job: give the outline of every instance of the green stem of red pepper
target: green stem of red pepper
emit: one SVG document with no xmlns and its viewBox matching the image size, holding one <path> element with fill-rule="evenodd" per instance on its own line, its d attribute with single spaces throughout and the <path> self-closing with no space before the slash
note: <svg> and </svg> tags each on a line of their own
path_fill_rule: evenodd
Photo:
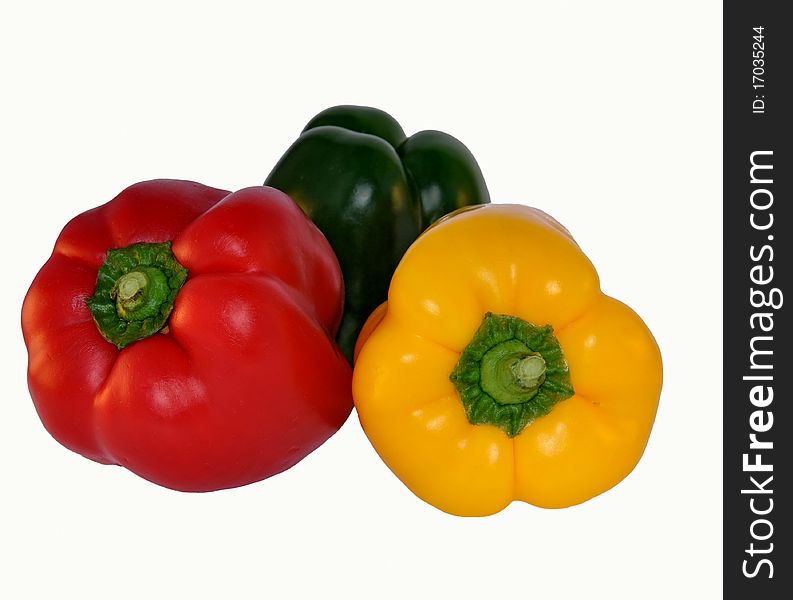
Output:
<svg viewBox="0 0 793 600">
<path fill-rule="evenodd" d="M 187 271 L 173 256 L 170 241 L 162 243 L 139 243 L 122 248 L 109 250 L 105 261 L 100 268 L 94 293 L 86 302 L 101 335 L 120 349 L 136 341 L 157 333 L 164 327 L 172 311 L 176 296 L 187 278 Z"/>
</svg>

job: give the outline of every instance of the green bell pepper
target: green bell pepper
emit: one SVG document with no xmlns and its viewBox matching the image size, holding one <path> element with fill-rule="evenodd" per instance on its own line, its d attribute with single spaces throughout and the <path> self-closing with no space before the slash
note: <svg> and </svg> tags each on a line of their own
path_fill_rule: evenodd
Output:
<svg viewBox="0 0 793 600">
<path fill-rule="evenodd" d="M 308 123 L 299 137 L 286 152 L 266 179 L 265 184 L 281 190 L 293 198 L 326 236 L 338 257 L 345 281 L 345 309 L 338 335 L 339 345 L 351 363 L 356 339 L 368 315 L 386 299 L 390 279 L 403 254 L 423 230 L 440 217 L 462 206 L 489 203 L 489 194 L 479 166 L 470 151 L 456 138 L 439 131 L 422 131 L 407 138 L 399 123 L 386 113 L 373 107 L 337 106 L 322 111 Z"/>
</svg>

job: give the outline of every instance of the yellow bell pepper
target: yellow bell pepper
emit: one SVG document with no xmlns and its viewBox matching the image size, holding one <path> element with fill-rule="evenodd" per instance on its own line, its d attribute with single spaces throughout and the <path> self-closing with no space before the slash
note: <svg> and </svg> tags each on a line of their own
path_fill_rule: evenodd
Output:
<svg viewBox="0 0 793 600">
<path fill-rule="evenodd" d="M 644 451 L 656 413 L 662 381 L 662 368 L 659 348 L 643 321 L 627 306 L 601 293 L 597 272 L 566 230 L 544 212 L 524 206 L 493 204 L 459 210 L 434 224 L 408 250 L 392 278 L 387 305 L 374 312 L 360 337 L 352 393 L 363 430 L 385 463 L 419 497 L 451 515 L 480 516 L 496 513 L 516 499 L 542 507 L 557 508 L 579 504 L 611 488 L 632 471 Z"/>
</svg>

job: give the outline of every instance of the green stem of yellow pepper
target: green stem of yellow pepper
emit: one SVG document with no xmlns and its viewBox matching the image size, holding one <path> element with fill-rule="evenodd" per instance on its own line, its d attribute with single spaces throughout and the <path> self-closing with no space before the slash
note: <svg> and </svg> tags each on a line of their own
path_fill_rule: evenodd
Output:
<svg viewBox="0 0 793 600">
<path fill-rule="evenodd" d="M 536 395 L 540 387 L 545 380 L 546 364 L 542 356 L 528 348 L 524 343 L 516 339 L 512 339 L 497 344 L 485 353 L 481 360 L 480 367 L 480 387 L 494 399 L 499 404 L 516 404 L 527 402 Z"/>
<path fill-rule="evenodd" d="M 469 421 L 473 424 L 488 424 L 500 427 L 511 438 L 538 417 L 548 414 L 556 403 L 571 396 L 573 391 L 566 362 L 561 348 L 549 325 L 539 327 L 512 316 L 487 313 L 471 341 L 464 350 L 450 378 L 457 388 Z"/>
</svg>

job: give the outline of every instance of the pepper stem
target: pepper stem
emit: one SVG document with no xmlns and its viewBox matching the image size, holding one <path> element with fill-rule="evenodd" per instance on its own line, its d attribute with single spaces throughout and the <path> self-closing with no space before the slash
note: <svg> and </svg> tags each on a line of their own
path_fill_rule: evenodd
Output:
<svg viewBox="0 0 793 600">
<path fill-rule="evenodd" d="M 521 341 L 513 338 L 496 344 L 489 349 L 481 359 L 480 374 L 480 386 L 487 393 L 498 403 L 504 405 L 517 404 L 528 402 L 537 392 L 544 379 L 545 369 L 545 360 Z"/>
<path fill-rule="evenodd" d="M 102 336 L 120 349 L 133 342 L 151 335 L 163 329 L 172 310 L 177 293 L 186 280 L 188 271 L 176 260 L 171 250 L 171 243 L 142 243 L 108 251 L 106 260 L 100 268 L 94 294 L 85 301 Z"/>
<path fill-rule="evenodd" d="M 549 413 L 556 403 L 571 396 L 573 391 L 564 354 L 549 325 L 537 326 L 513 316 L 486 313 L 480 326 L 463 352 L 450 378 L 455 385 L 470 423 L 494 425 L 511 437 L 516 435 L 535 419 Z"/>
<path fill-rule="evenodd" d="M 148 281 L 145 275 L 139 271 L 133 271 L 122 276 L 116 284 L 118 301 L 122 303 L 125 307 L 130 305 L 134 297 L 146 287 Z"/>
<path fill-rule="evenodd" d="M 517 382 L 520 386 L 528 390 L 536 390 L 545 381 L 546 364 L 544 359 L 538 354 L 528 356 L 515 362 L 511 367 L 511 371 Z"/>
</svg>

